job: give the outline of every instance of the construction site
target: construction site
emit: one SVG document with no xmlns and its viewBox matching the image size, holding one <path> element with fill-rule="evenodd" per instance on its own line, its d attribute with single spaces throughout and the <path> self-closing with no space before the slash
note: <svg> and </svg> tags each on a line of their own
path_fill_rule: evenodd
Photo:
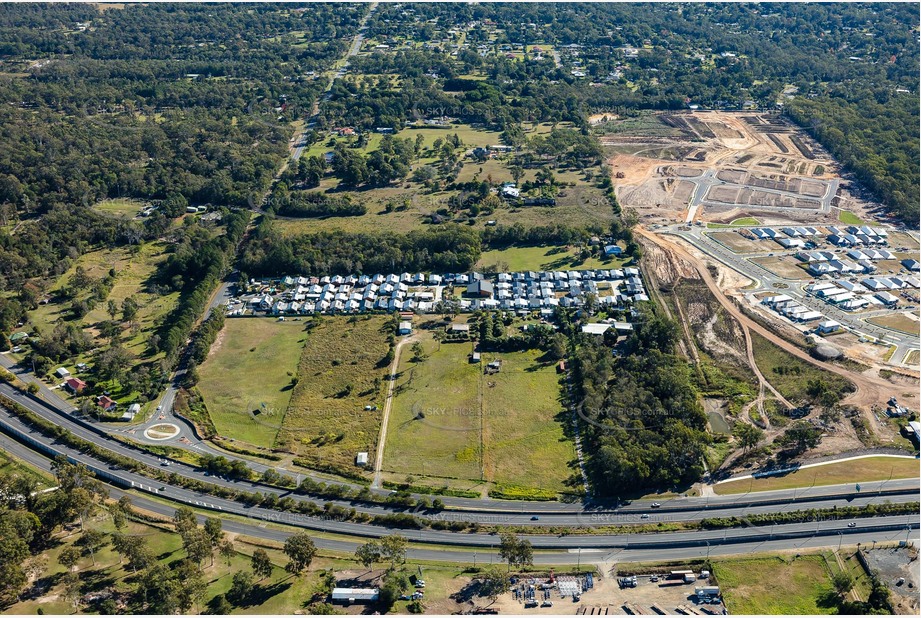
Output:
<svg viewBox="0 0 921 618">
<path fill-rule="evenodd" d="M 710 111 L 660 114 L 647 117 L 644 123 L 625 123 L 620 131 L 616 121 L 604 125 L 612 131 L 600 137 L 601 144 L 608 149 L 612 173 L 616 177 L 619 202 L 636 210 L 642 221 L 651 223 L 702 222 L 726 223 L 744 217 L 758 217 L 761 224 L 792 220 L 816 224 L 836 222 L 842 209 L 859 215 L 879 207 L 854 196 L 860 190 L 840 177 L 838 165 L 818 143 L 780 116 L 751 112 Z"/>
</svg>

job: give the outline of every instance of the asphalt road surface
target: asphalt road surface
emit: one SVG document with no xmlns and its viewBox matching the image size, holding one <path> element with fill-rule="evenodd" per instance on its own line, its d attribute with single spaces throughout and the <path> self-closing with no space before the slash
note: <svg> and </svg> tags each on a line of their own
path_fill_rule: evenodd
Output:
<svg viewBox="0 0 921 618">
<path fill-rule="evenodd" d="M 844 542 L 865 544 L 917 539 L 918 515 L 853 520 L 856 528 L 849 528 L 847 520 L 825 521 L 813 523 L 776 526 L 771 529 L 737 529 L 723 532 L 663 534 L 651 541 L 649 535 L 626 535 L 582 537 L 526 536 L 537 548 L 547 548 L 553 551 L 537 551 L 534 556 L 535 564 L 571 564 L 578 553 L 579 561 L 586 563 L 613 560 L 628 561 L 675 559 L 828 546 Z M 217 500 L 218 504 L 206 503 L 191 492 L 178 491 L 173 499 L 196 507 L 240 515 L 253 519 L 251 524 L 223 517 L 223 527 L 226 531 L 274 541 L 284 541 L 294 530 L 275 527 L 268 522 L 286 523 L 297 526 L 309 527 L 304 520 L 283 522 L 276 513 Z M 471 549 L 449 548 L 429 549 L 412 546 L 408 552 L 409 558 L 467 563 L 478 560 L 480 564 L 499 561 L 496 549 L 498 538 L 490 535 L 454 535 Z M 50 470 L 49 459 L 0 434 L 0 448 L 42 469 Z M 176 507 L 131 493 L 132 502 L 136 507 L 170 518 Z M 322 549 L 352 553 L 362 540 L 334 539 L 320 537 L 313 540 Z M 442 543 L 437 537 L 445 534 L 422 531 L 399 531 L 412 541 Z M 112 487 L 109 495 L 115 500 L 126 493 L 122 490 Z"/>
</svg>

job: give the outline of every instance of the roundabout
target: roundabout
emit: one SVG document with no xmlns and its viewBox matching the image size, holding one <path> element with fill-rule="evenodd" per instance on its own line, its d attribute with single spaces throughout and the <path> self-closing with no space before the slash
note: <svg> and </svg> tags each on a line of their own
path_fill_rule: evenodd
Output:
<svg viewBox="0 0 921 618">
<path fill-rule="evenodd" d="M 177 437 L 180 433 L 180 428 L 176 425 L 172 423 L 159 423 L 149 427 L 144 430 L 144 437 L 150 440 L 159 441 L 168 440 Z"/>
</svg>

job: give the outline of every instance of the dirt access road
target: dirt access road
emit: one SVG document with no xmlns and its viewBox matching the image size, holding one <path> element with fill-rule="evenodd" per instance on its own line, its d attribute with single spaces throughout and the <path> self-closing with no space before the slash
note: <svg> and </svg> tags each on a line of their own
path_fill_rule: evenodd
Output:
<svg viewBox="0 0 921 618">
<path fill-rule="evenodd" d="M 875 404 L 882 404 L 890 397 L 895 385 L 885 379 L 856 373 L 835 365 L 817 360 L 803 350 L 766 328 L 743 313 L 729 297 L 725 295 L 713 279 L 705 264 L 677 243 L 645 229 L 641 226 L 636 226 L 635 231 L 667 252 L 671 252 L 693 265 L 710 291 L 728 313 L 734 317 L 744 329 L 755 332 L 787 352 L 826 371 L 839 375 L 849 380 L 856 386 L 857 390 L 846 397 L 841 403 L 850 404 L 866 409 Z M 746 338 L 750 347 L 750 337 Z M 751 355 L 750 349 L 746 352 Z"/>
<path fill-rule="evenodd" d="M 388 428 L 389 417 L 393 401 L 396 376 L 398 370 L 403 347 L 407 344 L 415 343 L 419 338 L 414 334 L 401 340 L 396 344 L 394 352 L 394 358 L 392 363 L 388 381 L 388 390 L 383 409 L 379 439 L 375 455 L 374 472 L 371 488 L 381 488 L 381 471 L 384 451 Z"/>
</svg>

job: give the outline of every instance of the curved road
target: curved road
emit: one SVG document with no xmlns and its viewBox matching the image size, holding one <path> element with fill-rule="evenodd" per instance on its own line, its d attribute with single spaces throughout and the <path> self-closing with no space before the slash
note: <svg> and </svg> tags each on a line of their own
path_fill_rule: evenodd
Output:
<svg viewBox="0 0 921 618">
<path fill-rule="evenodd" d="M 918 531 L 919 515 L 911 515 L 845 520 L 831 520 L 753 528 L 670 533 L 576 536 L 522 535 L 537 549 L 616 554 L 620 560 L 625 552 L 645 551 L 650 558 L 661 559 L 665 549 L 670 557 L 697 555 L 704 547 L 710 555 L 761 550 L 830 545 L 847 537 L 849 542 L 882 542 L 909 538 Z M 69 451 L 68 458 L 93 467 L 107 483 L 158 495 L 201 509 L 302 528 L 315 529 L 357 537 L 379 537 L 391 533 L 389 529 L 310 516 L 280 513 L 259 507 L 250 507 L 234 502 L 173 487 L 162 489 L 146 485 L 144 477 L 122 470 L 98 469 L 101 464 L 83 454 Z M 463 534 L 423 530 L 400 530 L 410 542 L 488 549 L 491 555 L 498 544 L 497 536 L 485 534 Z M 282 540 L 292 533 L 267 529 L 267 523 L 247 524 L 225 519 L 225 529 L 261 538 Z M 33 464 L 49 470 L 51 464 L 21 445 L 0 435 L 0 446 Z M 469 553 L 442 549 L 432 550 L 417 549 L 417 557 L 470 562 Z M 174 507 L 133 495 L 135 505 L 166 516 L 173 515 Z M 352 552 L 359 541 L 334 541 L 318 537 L 317 546 Z M 543 563 L 572 562 L 571 554 L 537 554 Z M 45 445 L 45 449 L 67 451 L 66 447 Z M 34 434 L 25 440 L 41 441 L 43 437 Z M 115 489 L 111 494 L 115 498 L 125 492 Z"/>
<path fill-rule="evenodd" d="M 473 522 L 498 525 L 608 526 L 625 524 L 692 521 L 707 517 L 737 517 L 744 521 L 746 517 L 760 513 L 876 503 L 884 498 L 896 502 L 917 501 L 917 480 L 910 479 L 865 484 L 858 495 L 848 488 L 825 488 L 697 498 L 675 499 L 667 502 L 650 514 L 651 506 L 648 502 L 639 502 L 624 508 L 535 513 L 524 509 L 526 505 L 504 511 L 472 511 L 416 512 L 417 516 L 432 520 Z M 284 513 L 255 507 L 160 482 L 143 475 L 111 466 L 62 444 L 49 443 L 48 438 L 24 424 L 19 418 L 0 408 L 0 428 L 51 456 L 63 454 L 90 467 L 100 478 L 123 487 L 130 487 L 195 506 L 273 521 L 283 521 L 309 528 L 358 536 L 383 536 L 389 529 L 378 526 Z M 535 547 L 602 546 L 616 546 L 632 537 L 635 542 L 676 545 L 701 542 L 737 542 L 752 535 L 750 529 L 744 527 L 723 531 L 701 531 L 647 535 L 577 535 L 565 537 L 532 536 Z M 177 463 L 170 466 L 170 473 L 219 486 L 254 492 L 270 493 L 304 502 L 310 497 L 252 482 L 218 479 L 188 465 Z M 160 462 L 155 456 L 93 432 L 63 415 L 57 424 L 72 433 L 121 455 L 133 458 L 153 468 Z M 488 545 L 496 541 L 493 535 L 445 532 L 424 530 L 407 532 L 407 536 L 415 541 L 444 544 Z M 337 505 L 373 515 L 402 509 L 387 505 L 330 501 Z M 51 411 L 46 404 L 21 393 L 13 396 L 22 405 L 34 411 Z M 836 522 L 821 522 L 821 530 L 838 530 L 844 524 Z M 798 525 L 777 527 L 800 533 L 811 529 L 811 525 L 798 529 Z M 2 383 L 0 392 L 6 395 L 16 390 Z M 861 520 L 860 528 L 870 524 L 869 520 Z M 821 531 L 816 522 L 815 535 Z"/>
</svg>

